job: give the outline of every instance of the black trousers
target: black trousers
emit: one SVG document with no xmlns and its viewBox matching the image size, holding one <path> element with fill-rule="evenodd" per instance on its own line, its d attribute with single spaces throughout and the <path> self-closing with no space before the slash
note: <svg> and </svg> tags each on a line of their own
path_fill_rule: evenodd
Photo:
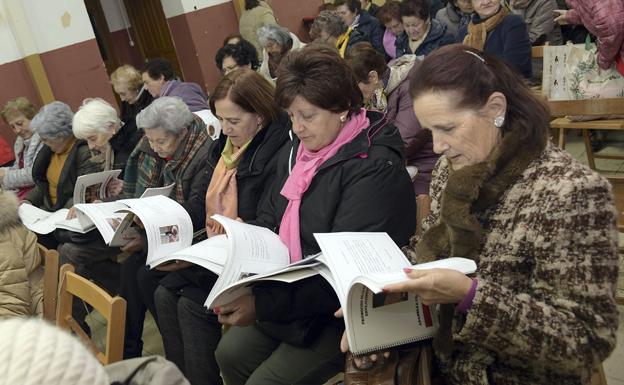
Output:
<svg viewBox="0 0 624 385">
<path fill-rule="evenodd" d="M 142 357 L 143 343 L 142 337 L 146 311 L 149 310 L 158 325 L 158 320 L 154 298 L 154 294 L 161 278 L 168 273 L 155 270 L 150 270 L 146 265 L 146 255 L 142 253 L 134 253 L 123 262 L 121 268 L 121 282 L 119 295 L 125 299 L 127 303 L 125 332 L 124 353 L 124 359 Z"/>
</svg>

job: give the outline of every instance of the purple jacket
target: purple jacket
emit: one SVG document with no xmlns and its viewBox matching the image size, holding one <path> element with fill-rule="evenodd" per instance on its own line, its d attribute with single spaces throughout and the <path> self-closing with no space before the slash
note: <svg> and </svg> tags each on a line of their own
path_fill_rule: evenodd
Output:
<svg viewBox="0 0 624 385">
<path fill-rule="evenodd" d="M 414 189 L 416 194 L 429 194 L 429 185 L 431 181 L 431 173 L 439 156 L 433 152 L 433 144 L 431 132 L 421 127 L 414 112 L 412 101 L 409 91 L 409 82 L 419 68 L 420 61 L 412 55 L 405 55 L 390 64 L 391 70 L 390 78 L 385 86 L 387 98 L 387 115 L 388 121 L 393 123 L 399 130 L 405 145 L 405 156 L 407 160 L 407 165 L 418 167 L 418 173 L 414 181 Z"/>
<path fill-rule="evenodd" d="M 189 107 L 190 111 L 193 112 L 209 109 L 206 96 L 200 87 L 200 86 L 195 83 L 182 82 L 178 80 L 171 80 L 164 84 L 161 90 L 160 96 L 169 96 L 181 98 L 185 104 Z"/>
<path fill-rule="evenodd" d="M 597 37 L 598 58 L 597 59 L 599 66 L 604 69 L 608 69 L 619 56 L 624 60 L 624 1 L 620 0 L 566 0 L 570 9 L 566 15 L 565 20 L 571 24 L 582 24 L 593 34 Z"/>
</svg>

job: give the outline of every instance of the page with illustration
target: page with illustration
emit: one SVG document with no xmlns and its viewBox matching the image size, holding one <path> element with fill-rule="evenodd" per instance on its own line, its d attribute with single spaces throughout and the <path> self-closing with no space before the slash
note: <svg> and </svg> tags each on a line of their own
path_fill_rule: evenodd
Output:
<svg viewBox="0 0 624 385">
<path fill-rule="evenodd" d="M 206 303 L 212 303 L 217 293 L 233 283 L 250 276 L 279 270 L 289 265 L 290 259 L 287 247 L 282 242 L 278 235 L 266 228 L 248 224 L 219 215 L 211 216 L 222 225 L 227 235 L 229 244 L 227 261 L 222 273 L 219 277 L 209 295 Z"/>
<path fill-rule="evenodd" d="M 102 200 L 107 198 L 106 188 L 110 180 L 120 175 L 121 170 L 109 170 L 80 176 L 76 179 L 76 183 L 74 189 L 73 200 L 74 204 L 92 203 L 95 200 Z"/>
<path fill-rule="evenodd" d="M 153 261 L 190 246 L 192 242 L 193 228 L 191 219 L 184 207 L 174 200 L 161 195 L 144 198 L 123 200 L 119 201 L 129 207 L 121 212 L 131 212 L 139 218 L 145 230 L 148 244 L 147 259 L 146 265 L 151 265 Z"/>
<path fill-rule="evenodd" d="M 75 205 L 76 214 L 77 218 L 81 225 L 85 226 L 91 223 L 97 228 L 106 244 L 110 244 L 113 237 L 119 226 L 127 214 L 124 212 L 116 212 L 120 210 L 126 209 L 129 207 L 121 201 L 117 201 L 113 202 L 91 203 Z"/>
</svg>

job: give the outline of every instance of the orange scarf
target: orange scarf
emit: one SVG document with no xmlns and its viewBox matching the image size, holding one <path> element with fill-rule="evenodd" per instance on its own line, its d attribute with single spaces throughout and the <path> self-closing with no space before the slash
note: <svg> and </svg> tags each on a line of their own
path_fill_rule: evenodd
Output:
<svg viewBox="0 0 624 385">
<path fill-rule="evenodd" d="M 463 43 L 476 49 L 483 50 L 487 35 L 487 33 L 494 29 L 510 12 L 505 6 L 501 6 L 501 9 L 496 14 L 475 25 L 472 19 L 467 28 L 468 34 L 464 37 Z"/>
<path fill-rule="evenodd" d="M 206 194 L 206 229 L 208 237 L 225 233 L 222 226 L 211 218 L 212 215 L 219 214 L 235 220 L 238 216 L 238 203 L 237 182 L 236 178 L 237 168 L 242 156 L 249 144 L 249 142 L 242 146 L 238 151 L 234 152 L 229 138 L 228 137 L 225 147 L 214 171 Z"/>
</svg>

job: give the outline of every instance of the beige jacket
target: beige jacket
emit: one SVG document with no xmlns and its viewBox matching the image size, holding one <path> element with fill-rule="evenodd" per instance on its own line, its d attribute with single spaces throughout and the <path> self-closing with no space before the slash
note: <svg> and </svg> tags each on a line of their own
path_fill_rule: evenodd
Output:
<svg viewBox="0 0 624 385">
<path fill-rule="evenodd" d="M 239 31 L 243 38 L 254 45 L 258 53 L 262 53 L 262 48 L 259 43 L 256 31 L 261 27 L 268 24 L 278 24 L 270 6 L 265 1 L 260 1 L 258 6 L 252 9 L 246 10 L 242 13 L 239 22 Z"/>
<path fill-rule="evenodd" d="M 22 225 L 17 212 L 18 204 L 16 196 L 11 192 L 0 190 L 0 317 L 31 315 L 38 315 L 42 313 L 43 307 L 43 273 L 42 262 L 37 249 L 37 236 Z"/>
</svg>

